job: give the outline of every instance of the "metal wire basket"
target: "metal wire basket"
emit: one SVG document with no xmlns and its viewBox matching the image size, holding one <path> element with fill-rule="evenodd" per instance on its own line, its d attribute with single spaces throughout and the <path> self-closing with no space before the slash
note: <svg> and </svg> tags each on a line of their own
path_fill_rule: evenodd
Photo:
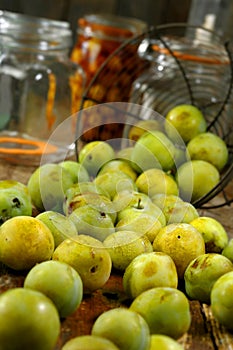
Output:
<svg viewBox="0 0 233 350">
<path fill-rule="evenodd" d="M 113 138 L 122 138 L 128 116 L 137 120 L 150 118 L 150 115 L 134 115 L 133 111 L 122 111 L 121 116 L 113 110 L 119 108 L 111 102 L 129 102 L 138 104 L 157 112 L 163 116 L 175 105 L 184 103 L 194 105 L 203 111 L 208 125 L 207 130 L 213 132 L 219 136 L 226 142 L 229 153 L 228 163 L 221 175 L 220 182 L 207 194 L 193 203 L 198 208 L 207 208 L 206 204 L 222 191 L 223 197 L 223 202 L 215 206 L 229 205 L 233 200 L 225 195 L 224 189 L 233 177 L 233 118 L 232 114 L 233 100 L 232 92 L 233 80 L 233 61 L 232 56 L 233 50 L 231 42 L 223 42 L 218 35 L 204 28 L 182 24 L 161 25 L 157 27 L 153 27 L 141 35 L 132 38 L 122 44 L 102 65 L 86 89 L 83 95 L 79 115 L 81 121 L 81 112 L 85 110 L 85 123 L 77 123 L 78 132 L 84 142 L 95 140 L 107 140 Z M 96 106 L 96 113 L 88 113 L 87 107 Z M 98 114 L 98 106 L 102 105 L 106 103 L 105 114 L 102 109 Z"/>
</svg>

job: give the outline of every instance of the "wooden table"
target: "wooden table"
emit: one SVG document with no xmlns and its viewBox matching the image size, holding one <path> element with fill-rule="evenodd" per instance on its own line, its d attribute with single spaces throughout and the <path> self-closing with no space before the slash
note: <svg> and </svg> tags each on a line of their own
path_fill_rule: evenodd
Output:
<svg viewBox="0 0 233 350">
<path fill-rule="evenodd" d="M 79 309 L 72 315 L 61 321 L 61 333 L 55 350 L 60 350 L 63 344 L 69 339 L 78 335 L 89 334 L 93 323 L 100 313 L 106 310 L 123 305 L 127 306 L 127 300 L 122 287 L 122 276 L 114 272 L 104 287 L 96 291 L 89 295 L 85 295 Z M 179 341 L 187 350 L 233 350 L 233 333 L 229 332 L 219 325 L 213 317 L 209 306 L 195 301 L 190 301 L 190 305 L 192 314 L 192 323 L 188 333 L 183 336 Z M 215 218 L 223 224 L 228 233 L 229 237 L 233 237 L 233 204 L 213 209 L 199 209 L 200 215 L 207 215 Z M 0 180 L 7 179 L 14 179 L 26 184 L 28 179 L 35 167 L 14 166 L 0 161 Z M 24 276 L 4 269 L 1 273 L 0 278 L 0 290 L 1 292 L 9 288 L 23 285 Z M 214 198 L 208 205 L 217 205 L 222 203 L 224 199 L 221 194 Z M 233 181 L 231 181 L 226 189 L 227 196 L 233 198 Z"/>
</svg>

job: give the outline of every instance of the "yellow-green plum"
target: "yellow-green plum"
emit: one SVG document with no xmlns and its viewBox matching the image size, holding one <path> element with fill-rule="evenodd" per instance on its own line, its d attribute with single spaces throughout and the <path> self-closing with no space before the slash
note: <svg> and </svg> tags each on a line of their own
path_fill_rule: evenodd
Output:
<svg viewBox="0 0 233 350">
<path fill-rule="evenodd" d="M 148 350 L 184 350 L 183 346 L 177 341 L 170 337 L 165 335 L 159 334 L 152 334 L 151 337 L 151 342 L 150 349 Z"/>
<path fill-rule="evenodd" d="M 58 340 L 60 332 L 60 321 L 58 312 L 53 302 L 46 296 L 42 293 L 37 291 L 19 287 L 10 289 L 0 294 L 0 343 L 1 349 L 8 350 L 24 350 L 28 349 L 41 350 L 53 350 Z"/>
<path fill-rule="evenodd" d="M 138 313 L 143 317 L 149 326 L 151 334 L 161 334 L 169 336 L 175 339 L 179 338 L 188 331 L 191 324 L 191 313 L 188 299 L 184 293 L 176 288 L 166 287 L 154 287 L 143 292 L 136 297 L 132 302 L 129 309 Z"/>
<path fill-rule="evenodd" d="M 109 171 L 113 171 L 118 172 L 116 171 L 121 171 L 127 174 L 128 175 L 135 181 L 137 177 L 137 173 L 132 167 L 128 161 L 123 159 L 113 159 L 103 165 L 103 166 L 98 173 L 98 175 Z"/>
<path fill-rule="evenodd" d="M 102 287 L 109 279 L 112 267 L 112 263 L 110 255 L 106 248 L 104 246 L 102 242 L 90 236 L 84 235 L 78 235 L 69 240 L 69 238 L 65 240 L 55 249 L 52 259 L 64 262 L 73 267 L 79 274 L 82 280 L 83 284 L 84 292 L 91 292 L 97 289 Z"/>
<path fill-rule="evenodd" d="M 84 145 L 80 150 L 78 160 L 79 158 L 79 163 L 82 164 L 91 176 L 96 176 L 96 175 L 102 166 L 107 162 L 115 158 L 115 152 L 113 148 L 110 144 L 105 141 L 101 141 L 99 140 L 97 141 L 92 141 Z"/>
<path fill-rule="evenodd" d="M 232 261 L 230 262 L 233 262 L 233 238 L 230 238 L 227 244 L 222 251 L 222 255 L 223 255 Z"/>
<path fill-rule="evenodd" d="M 82 165 L 78 162 L 71 160 L 67 160 L 60 162 L 59 165 L 68 170 L 71 175 L 73 183 L 84 182 L 86 182 L 90 180 L 90 177 L 88 172 L 84 167 L 83 165 Z"/>
<path fill-rule="evenodd" d="M 143 171 L 148 169 L 155 168 L 163 169 L 165 171 L 171 170 L 174 166 L 175 152 L 175 147 L 171 140 L 161 131 L 150 131 L 152 132 L 147 132 L 142 135 L 138 140 L 134 146 L 131 156 L 131 161 L 136 164 L 137 167 L 136 172 L 139 168 Z"/>
<path fill-rule="evenodd" d="M 108 196 L 108 193 L 101 188 L 96 185 L 93 181 L 85 181 L 87 182 L 82 182 L 73 184 L 72 186 L 67 189 L 65 194 L 66 196 L 66 198 L 65 199 L 69 201 L 70 200 L 74 197 L 81 194 L 91 193 L 95 193 L 103 195 Z"/>
<path fill-rule="evenodd" d="M 195 106 L 188 104 L 182 104 L 173 107 L 167 114 L 165 117 L 166 120 L 165 125 L 165 129 L 168 136 L 173 140 L 177 140 L 177 131 L 186 144 L 190 140 L 197 135 L 206 131 L 207 126 L 205 118 L 203 114 L 200 109 Z"/>
<path fill-rule="evenodd" d="M 217 279 L 224 274 L 228 272 L 233 271 L 233 265 L 231 261 L 227 258 L 220 254 L 214 253 L 206 253 L 195 258 L 187 267 L 184 274 L 185 288 L 186 293 L 190 299 L 194 299 L 204 303 L 209 304 L 210 302 L 210 294 L 213 286 Z"/>
<path fill-rule="evenodd" d="M 193 220 L 199 217 L 199 214 L 197 210 L 191 203 L 183 201 L 180 201 L 180 202 L 169 205 L 169 204 L 164 208 L 163 212 L 166 218 L 167 224 L 174 223 L 189 223 Z"/>
<path fill-rule="evenodd" d="M 116 159 L 123 159 L 123 160 L 128 162 L 133 169 L 137 172 L 137 168 L 135 164 L 134 165 L 132 161 L 131 160 L 131 155 L 134 147 L 132 146 L 127 146 L 129 147 L 124 147 L 117 151 L 116 154 Z"/>
<path fill-rule="evenodd" d="M 127 215 L 116 223 L 115 227 L 116 231 L 134 231 L 141 235 L 146 235 L 151 243 L 153 242 L 162 225 L 158 218 L 157 218 L 153 215 L 149 213 L 144 213 L 137 212 L 139 213 L 134 213 L 134 215 Z"/>
<path fill-rule="evenodd" d="M 199 214 L 197 210 L 191 203 L 183 201 L 181 198 L 175 195 L 155 194 L 151 199 L 153 203 L 160 207 L 166 219 L 166 223 L 168 224 L 173 223 L 188 223 L 198 217 L 199 217 Z"/>
<path fill-rule="evenodd" d="M 146 322 L 142 316 L 136 312 L 122 307 L 118 307 L 106 311 L 99 316 L 95 321 L 91 330 L 91 334 L 96 336 L 100 336 L 110 340 L 112 342 L 118 347 L 122 350 L 149 350 L 150 342 L 150 333 L 149 328 Z"/>
<path fill-rule="evenodd" d="M 43 222 L 50 230 L 53 235 L 54 238 L 55 248 L 65 239 L 70 237 L 75 236 L 78 234 L 76 227 L 70 218 L 60 213 L 53 211 L 44 211 L 36 216 L 36 218 Z"/>
<path fill-rule="evenodd" d="M 134 201 L 126 207 L 121 210 L 117 213 L 117 223 L 122 220 L 128 220 L 130 221 L 139 216 L 144 214 L 153 216 L 155 219 L 159 221 L 162 226 L 166 226 L 166 219 L 161 209 L 153 203 L 151 202 L 153 201 L 148 201 L 148 203 L 145 199 L 144 203 L 138 200 L 139 201 L 134 203 Z"/>
<path fill-rule="evenodd" d="M 191 200 L 193 203 L 205 195 L 210 191 L 218 184 L 220 180 L 220 176 L 219 172 L 215 166 L 208 162 L 201 160 L 192 160 L 182 164 L 178 169 L 176 175 L 176 180 L 178 184 L 179 190 L 179 194 L 182 199 L 189 202 Z"/>
<path fill-rule="evenodd" d="M 66 199 L 63 205 L 63 209 L 66 215 L 70 215 L 74 210 L 83 206 L 88 205 L 96 209 L 97 210 L 104 212 L 111 216 L 113 222 L 115 222 L 117 215 L 113 204 L 111 200 L 105 195 L 99 193 L 93 192 L 85 192 L 87 193 L 83 193 L 77 194 L 70 198 L 66 198 Z"/>
<path fill-rule="evenodd" d="M 56 307 L 58 311 L 61 318 L 67 317 L 68 316 L 77 310 L 81 303 L 83 296 L 83 284 L 80 276 L 76 270 L 69 265 L 60 261 L 50 260 L 38 264 L 33 267 L 28 273 L 25 278 L 23 287 L 26 288 L 36 290 L 42 293 L 52 300 Z"/>
<path fill-rule="evenodd" d="M 38 167 L 31 175 L 28 181 L 27 185 L 32 201 L 35 206 L 39 211 L 50 210 L 58 211 L 59 212 L 63 212 L 63 202 L 65 198 L 65 193 L 67 189 L 73 185 L 72 177 L 69 171 L 61 166 L 57 164 L 48 163 Z"/>
<path fill-rule="evenodd" d="M 69 216 L 69 218 L 74 224 L 79 234 L 89 235 L 101 241 L 102 241 L 111 234 L 115 232 L 114 224 L 110 215 L 102 210 L 98 210 L 90 205 L 86 205 L 75 209 Z"/>
<path fill-rule="evenodd" d="M 147 194 L 137 191 L 133 190 L 123 190 L 119 192 L 114 196 L 113 201 L 114 207 L 117 212 L 119 212 L 125 209 L 130 207 L 134 207 L 140 209 L 148 208 L 152 205 L 153 208 L 153 205 L 150 198 Z"/>
<path fill-rule="evenodd" d="M 16 216 L 23 215 L 27 215 L 32 216 L 32 203 L 29 191 L 26 185 L 18 181 L 12 180 L 2 180 L 0 183 L 0 225 L 10 218 Z"/>
<path fill-rule="evenodd" d="M 143 253 L 152 252 L 153 248 L 151 243 L 146 235 L 141 235 L 133 231 L 117 231 L 106 238 L 103 242 L 104 247 L 106 248 L 109 253 L 111 257 L 113 267 L 118 270 L 124 271 L 131 261 L 137 256 Z"/>
<path fill-rule="evenodd" d="M 164 130 L 164 123 L 162 123 L 162 120 L 159 120 L 150 119 L 146 120 L 140 120 L 131 127 L 128 134 L 128 138 L 136 142 L 145 132 L 152 131 L 156 131 L 158 130 L 163 132 Z"/>
<path fill-rule="evenodd" d="M 137 187 L 134 180 L 127 174 L 120 170 L 116 172 L 114 171 L 109 171 L 105 173 L 101 174 L 101 173 L 97 175 L 95 179 L 93 181 L 98 187 L 102 188 L 102 190 L 107 192 L 111 199 L 113 199 L 119 191 L 120 192 L 126 190 L 132 191 L 133 190 L 137 191 Z"/>
<path fill-rule="evenodd" d="M 202 235 L 204 239 L 205 243 L 205 248 L 206 252 L 219 253 L 221 253 L 223 249 L 227 246 L 228 242 L 228 235 L 225 229 L 221 223 L 216 219 L 211 217 L 205 216 L 198 216 L 200 217 L 196 218 L 189 223 L 196 228 Z"/>
<path fill-rule="evenodd" d="M 176 266 L 179 279 L 183 279 L 185 271 L 188 265 L 192 260 L 200 255 L 205 253 L 205 243 L 202 235 L 196 228 L 189 224 L 183 223 L 175 223 L 173 224 L 169 224 L 161 228 L 161 229 L 155 238 L 153 245 L 154 251 L 160 251 L 165 253 L 169 255 L 173 260 Z"/>
<path fill-rule="evenodd" d="M 193 159 L 205 160 L 213 165 L 221 172 L 224 167 L 227 163 L 228 159 L 228 149 L 226 143 L 220 137 L 213 133 L 209 132 L 205 132 L 198 135 L 191 139 L 187 145 L 187 151 L 190 158 Z"/>
<path fill-rule="evenodd" d="M 123 287 L 125 292 L 129 298 L 133 299 L 146 290 L 151 288 L 164 286 L 168 287 L 177 288 L 178 284 L 178 277 L 176 268 L 175 264 L 170 256 L 164 253 L 158 252 L 153 252 L 149 253 L 145 253 L 135 257 L 127 267 L 124 273 L 123 278 Z"/>
<path fill-rule="evenodd" d="M 219 277 L 212 287 L 210 299 L 211 299 L 211 308 L 213 315 L 217 321 L 231 331 L 233 330 L 233 300 L 232 296 L 233 284 L 233 270 Z"/>
<path fill-rule="evenodd" d="M 64 344 L 61 350 L 82 350 L 86 349 L 91 350 L 120 350 L 114 343 L 107 339 L 103 337 L 92 335 L 81 335 L 70 339 Z"/>
<path fill-rule="evenodd" d="M 137 178 L 135 182 L 138 189 L 138 191 L 142 192 L 146 194 L 150 197 L 152 197 L 156 194 L 161 193 L 177 195 L 179 194 L 179 191 L 177 183 L 174 178 L 174 177 L 160 169 L 155 168 L 151 168 L 151 169 L 146 170 L 140 174 Z"/>
<path fill-rule="evenodd" d="M 17 216 L 11 218 L 2 224 L 0 228 L 0 261 L 9 267 L 15 270 L 30 270 L 34 265 L 43 261 L 50 260 L 54 251 L 55 244 L 54 243 L 54 238 L 50 230 L 43 222 L 36 218 L 28 216 Z"/>
</svg>

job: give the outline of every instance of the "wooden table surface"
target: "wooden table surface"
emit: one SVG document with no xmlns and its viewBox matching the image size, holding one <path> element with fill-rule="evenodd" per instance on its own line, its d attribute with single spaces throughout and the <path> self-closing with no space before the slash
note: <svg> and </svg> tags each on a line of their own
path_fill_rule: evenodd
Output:
<svg viewBox="0 0 233 350">
<path fill-rule="evenodd" d="M 63 344 L 69 339 L 78 335 L 89 334 L 94 321 L 103 311 L 123 305 L 127 306 L 127 300 L 122 287 L 122 276 L 114 272 L 105 286 L 89 295 L 85 295 L 79 309 L 72 315 L 61 321 L 61 333 L 57 345 L 54 350 L 60 350 Z M 195 301 L 190 301 L 190 305 L 192 314 L 192 322 L 189 331 L 178 341 L 188 350 L 233 350 L 233 333 L 228 332 L 224 327 L 220 326 L 213 317 L 209 306 Z M 217 208 L 199 210 L 200 215 L 207 215 L 215 218 L 221 222 L 228 233 L 229 237 L 233 237 L 233 204 Z M 0 161 L 0 180 L 7 179 L 13 179 L 26 184 L 28 179 L 35 168 L 33 167 L 16 166 Z M 24 276 L 19 273 L 15 273 L 6 269 L 1 271 L 0 280 L 0 292 L 9 288 L 23 285 Z M 225 201 L 221 193 L 207 205 L 218 205 Z M 226 193 L 229 198 L 233 198 L 233 181 L 231 181 L 226 188 Z"/>
</svg>

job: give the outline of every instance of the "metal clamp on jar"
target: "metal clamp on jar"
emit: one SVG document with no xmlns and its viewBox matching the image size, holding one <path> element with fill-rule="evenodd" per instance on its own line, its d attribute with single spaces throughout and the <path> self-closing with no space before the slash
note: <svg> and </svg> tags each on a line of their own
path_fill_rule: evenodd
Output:
<svg viewBox="0 0 233 350">
<path fill-rule="evenodd" d="M 27 164 L 40 164 L 41 156 L 46 152 L 48 161 L 60 161 L 74 152 L 74 147 L 70 135 L 75 133 L 75 125 L 65 124 L 72 130 L 64 130 L 64 134 L 59 133 L 58 137 L 53 137 L 53 143 L 49 142 L 50 137 L 61 123 L 79 110 L 84 80 L 83 69 L 69 60 L 69 51 L 72 44 L 72 33 L 67 22 L 39 18 L 3 11 L 0 15 L 0 156 L 11 162 Z"/>
</svg>

